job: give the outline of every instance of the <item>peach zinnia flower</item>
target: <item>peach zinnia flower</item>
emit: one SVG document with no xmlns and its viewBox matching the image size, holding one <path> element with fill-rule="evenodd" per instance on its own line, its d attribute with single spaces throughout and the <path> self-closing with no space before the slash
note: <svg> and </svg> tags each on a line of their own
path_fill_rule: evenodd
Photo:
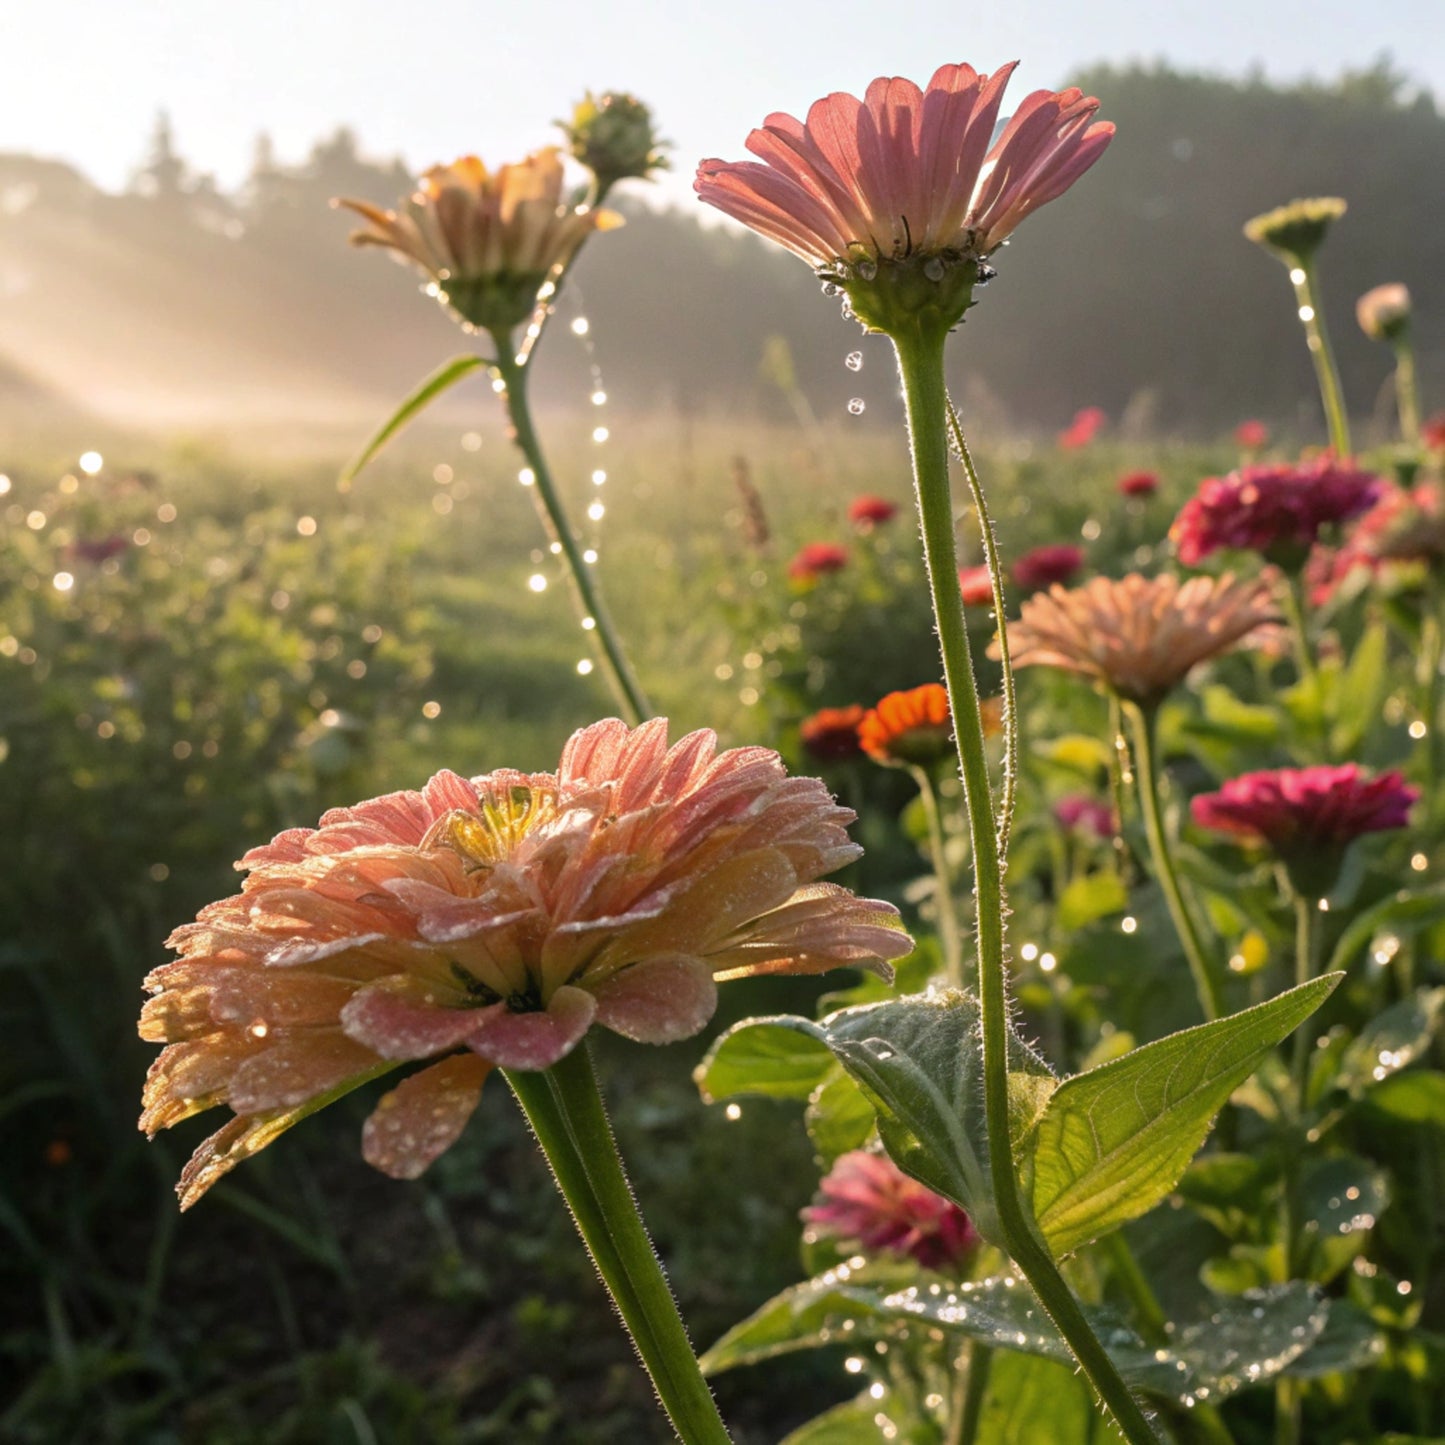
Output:
<svg viewBox="0 0 1445 1445">
<path fill-rule="evenodd" d="M 1085 674 L 1129 700 L 1147 704 L 1158 701 L 1199 663 L 1226 651 L 1258 629 L 1277 620 L 1272 581 L 1265 576 L 1239 582 L 1230 575 L 1182 580 L 1169 574 L 1150 579 L 1135 573 L 1118 580 L 1097 576 L 1073 591 L 1058 585 L 1023 602 L 1019 620 L 1009 624 L 1008 637 L 1013 667 L 1051 666 Z M 996 642 L 989 655 L 997 656 Z"/>
<path fill-rule="evenodd" d="M 718 753 L 712 732 L 695 732 L 667 749 L 665 719 L 636 728 L 608 719 L 573 734 L 554 775 L 499 771 L 471 780 L 441 772 L 420 792 L 395 793 L 327 813 L 318 829 L 292 829 L 246 855 L 243 892 L 209 906 L 169 939 L 182 957 L 150 974 L 141 1036 L 168 1045 L 149 1071 L 141 1125 L 149 1134 L 220 1103 L 237 1115 L 199 1148 L 180 1178 L 182 1207 L 192 1205 L 219 1177 L 307 1114 L 372 1078 L 412 1062 L 434 1061 L 384 1096 L 365 1127 L 364 1154 L 372 1164 L 395 1177 L 415 1177 L 460 1135 L 490 1068 L 546 1069 L 573 1049 L 594 1022 L 640 1042 L 663 1043 L 695 1035 L 713 1015 L 718 980 L 771 972 L 812 973 L 846 965 L 883 971 L 911 946 L 894 909 L 816 880 L 860 854 L 845 832 L 854 814 L 836 805 L 817 779 L 788 777 L 777 754 L 757 746 Z"/>
<path fill-rule="evenodd" d="M 1359 297 L 1356 304 L 1357 321 L 1366 336 L 1377 341 L 1391 341 L 1401 336 L 1408 327 L 1412 313 L 1412 300 L 1408 289 L 1403 283 L 1387 283 L 1371 289 Z"/>
<path fill-rule="evenodd" d="M 864 100 L 836 92 L 813 104 L 804 123 L 784 113 L 770 114 L 745 142 L 758 162 L 701 161 L 694 186 L 701 199 L 789 249 L 837 281 L 872 280 L 880 263 L 932 257 L 936 282 L 949 264 L 977 264 L 992 253 L 1030 212 L 1061 195 L 1097 160 L 1113 135 L 1112 123 L 1091 124 L 1099 102 L 1076 89 L 1034 92 L 1025 98 L 991 146 L 1005 86 L 1015 66 L 1011 63 L 989 76 L 966 65 L 943 65 L 922 91 L 912 80 L 882 77 L 869 84 Z"/>
<path fill-rule="evenodd" d="M 352 244 L 381 246 L 392 251 L 396 259 L 416 265 L 430 277 L 440 297 L 468 324 L 489 331 L 510 331 L 531 313 L 542 285 L 568 262 L 590 232 L 622 225 L 622 218 L 611 211 L 566 207 L 563 202 L 563 169 L 557 148 L 548 147 L 492 173 L 475 155 L 427 171 L 399 211 L 387 211 L 362 200 L 340 199 L 332 203 L 359 213 L 370 225 L 351 233 Z"/>
<path fill-rule="evenodd" d="M 952 750 L 952 724 L 947 691 L 939 683 L 929 683 L 913 689 L 893 692 L 885 696 L 864 717 L 857 727 L 860 746 L 875 761 L 888 765 L 927 766 L 948 756 Z"/>
<path fill-rule="evenodd" d="M 861 1246 L 864 1250 L 906 1256 L 929 1270 L 957 1269 L 975 1254 L 981 1240 L 966 1211 L 902 1172 L 888 1156 L 859 1149 L 841 1155 L 819 1185 L 818 1202 L 800 1212 L 813 1233 Z"/>
</svg>

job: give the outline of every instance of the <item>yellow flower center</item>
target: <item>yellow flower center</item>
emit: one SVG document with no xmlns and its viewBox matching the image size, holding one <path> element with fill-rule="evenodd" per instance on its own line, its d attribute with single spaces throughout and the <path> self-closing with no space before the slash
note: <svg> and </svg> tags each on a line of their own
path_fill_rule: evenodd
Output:
<svg viewBox="0 0 1445 1445">
<path fill-rule="evenodd" d="M 514 785 L 481 794 L 477 811 L 452 810 L 437 820 L 422 839 L 421 848 L 449 847 L 460 856 L 470 871 L 492 868 L 509 857 L 530 831 L 557 816 L 557 797 L 554 790 L 525 785 Z"/>
</svg>

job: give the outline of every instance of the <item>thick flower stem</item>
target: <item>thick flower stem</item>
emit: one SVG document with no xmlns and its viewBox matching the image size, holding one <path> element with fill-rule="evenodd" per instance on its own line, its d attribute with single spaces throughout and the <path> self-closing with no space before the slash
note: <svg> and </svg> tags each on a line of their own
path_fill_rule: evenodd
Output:
<svg viewBox="0 0 1445 1445">
<path fill-rule="evenodd" d="M 598 640 L 600 654 L 617 701 L 626 721 L 635 725 L 651 717 L 653 712 L 634 674 L 618 634 L 582 554 L 543 453 L 530 413 L 526 392 L 527 368 L 512 355 L 507 338 L 499 336 L 495 369 L 505 389 L 504 397 L 516 444 L 532 471 L 538 511 L 549 541 L 559 544 L 569 569 L 581 621 L 596 624 L 591 630 Z"/>
<path fill-rule="evenodd" d="M 918 787 L 927 820 L 930 854 L 935 876 L 939 934 L 949 983 L 956 988 L 966 987 L 961 938 L 950 870 L 947 860 L 941 812 L 936 790 L 928 768 L 913 766 L 910 770 Z"/>
<path fill-rule="evenodd" d="M 1008 1072 L 1008 1013 L 1004 928 L 1004 890 L 977 689 L 958 579 L 948 453 L 948 406 L 944 369 L 945 324 L 921 314 L 912 323 L 893 332 L 906 402 L 911 453 L 926 561 L 965 794 L 974 864 L 979 993 L 981 1007 L 985 1106 L 991 1181 L 1004 1243 L 1131 1445 L 1157 1445 L 1157 1436 L 1092 1329 L 1039 1234 L 1019 1189 L 1009 1127 Z"/>
<path fill-rule="evenodd" d="M 688 1445 L 728 1445 L 730 1438 L 697 1363 L 680 1315 L 627 1181 L 595 1079 L 585 1043 L 547 1071 L 506 1070 L 505 1075 L 534 1132 L 596 1266 L 621 1315 L 679 1440 Z"/>
<path fill-rule="evenodd" d="M 1395 384 L 1397 407 L 1403 443 L 1411 447 L 1417 446 L 1420 438 L 1419 406 L 1413 343 L 1408 335 L 1403 335 L 1393 342 L 1396 360 Z"/>
<path fill-rule="evenodd" d="M 1317 280 L 1312 259 L 1293 258 L 1290 274 L 1299 308 L 1299 314 L 1305 328 L 1307 344 L 1315 371 L 1329 432 L 1331 446 L 1337 457 L 1344 459 L 1352 455 L 1348 419 L 1337 369 L 1318 296 Z"/>
<path fill-rule="evenodd" d="M 976 1445 L 986 1396 L 993 1351 L 981 1341 L 975 1340 L 968 1345 L 962 1370 L 955 1367 L 954 1385 L 950 1399 L 945 1445 Z"/>
<path fill-rule="evenodd" d="M 1151 708 L 1148 713 L 1133 703 L 1126 703 L 1124 709 L 1130 720 L 1134 741 L 1136 783 L 1154 870 L 1193 977 L 1201 1009 L 1206 1021 L 1213 1021 L 1221 1016 L 1223 1009 L 1220 985 L 1206 955 L 1192 914 L 1187 906 L 1165 833 L 1159 796 L 1156 750 L 1156 712 Z"/>
</svg>

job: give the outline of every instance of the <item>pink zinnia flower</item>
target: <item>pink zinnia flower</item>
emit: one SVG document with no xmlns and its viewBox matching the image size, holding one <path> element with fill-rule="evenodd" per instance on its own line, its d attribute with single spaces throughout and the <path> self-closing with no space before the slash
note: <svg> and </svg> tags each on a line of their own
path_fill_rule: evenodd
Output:
<svg viewBox="0 0 1445 1445">
<path fill-rule="evenodd" d="M 805 545 L 797 552 L 788 567 L 788 576 L 795 581 L 813 582 L 823 575 L 839 571 L 847 566 L 849 558 L 846 547 L 838 544 L 822 542 L 814 542 Z"/>
<path fill-rule="evenodd" d="M 1032 549 L 1016 560 L 1012 569 L 1013 580 L 1021 589 L 1032 592 L 1060 583 L 1067 582 L 1083 565 L 1084 553 L 1079 547 L 1069 544 L 1049 544 Z"/>
<path fill-rule="evenodd" d="M 864 494 L 855 498 L 850 502 L 847 513 L 849 521 L 861 530 L 870 530 L 874 527 L 888 522 L 897 514 L 898 508 L 896 504 L 884 498 L 870 494 Z"/>
<path fill-rule="evenodd" d="M 788 777 L 777 754 L 757 746 L 718 753 L 712 732 L 694 732 L 668 750 L 665 719 L 633 729 L 610 719 L 573 734 L 554 773 L 495 772 L 472 780 L 442 771 L 420 792 L 398 792 L 325 814 L 318 829 L 291 829 L 241 860 L 249 875 L 240 894 L 210 905 L 168 940 L 182 958 L 150 973 L 141 1036 L 167 1045 L 148 1074 L 141 1125 L 149 1134 L 221 1103 L 237 1116 L 200 1147 L 180 1177 L 182 1206 L 190 1206 L 223 1174 L 321 1105 L 407 1063 L 429 1061 L 382 1098 L 363 1132 L 365 1158 L 393 1177 L 414 1177 L 459 1137 L 491 1068 L 545 1069 L 570 1052 L 594 1022 L 641 1042 L 664 1043 L 697 1034 L 714 1012 L 718 981 L 764 972 L 814 973 L 845 965 L 881 970 L 910 947 L 893 908 L 816 880 L 860 854 L 845 832 L 852 818 L 815 779 Z"/>
<path fill-rule="evenodd" d="M 862 749 L 858 734 L 858 728 L 867 711 L 861 704 L 853 704 L 845 707 L 821 709 L 802 721 L 799 730 L 803 749 L 813 757 L 822 761 L 839 761 L 861 756 Z"/>
<path fill-rule="evenodd" d="M 1237 445 L 1246 452 L 1257 452 L 1266 446 L 1270 439 L 1269 429 L 1264 422 L 1257 419 L 1249 419 L 1242 422 L 1235 428 L 1234 437 Z"/>
<path fill-rule="evenodd" d="M 1302 465 L 1248 465 L 1224 477 L 1207 478 L 1177 516 L 1169 535 L 1176 542 L 1181 562 L 1194 567 L 1214 551 L 1225 548 L 1253 550 L 1285 565 L 1297 563 L 1324 527 L 1350 519 L 1369 508 L 1381 490 L 1381 480 L 1327 456 Z"/>
<path fill-rule="evenodd" d="M 1107 414 L 1100 408 L 1092 406 L 1080 410 L 1076 413 L 1069 426 L 1058 435 L 1058 445 L 1065 450 L 1079 449 L 1089 444 L 1107 422 Z"/>
<path fill-rule="evenodd" d="M 1160 478 L 1156 472 L 1142 470 L 1128 473 L 1120 478 L 1117 484 L 1117 489 L 1120 494 L 1129 497 L 1151 497 L 1159 490 Z"/>
<path fill-rule="evenodd" d="M 966 1211 L 902 1172 L 886 1155 L 856 1149 L 840 1156 L 820 1183 L 818 1202 L 802 1210 L 802 1217 L 816 1234 L 831 1237 L 871 1252 L 882 1252 L 909 1257 L 928 1270 L 957 1270 L 972 1257 L 981 1241 Z"/>
<path fill-rule="evenodd" d="M 1437 484 L 1424 483 L 1410 490 L 1384 483 L 1376 502 L 1355 524 L 1343 546 L 1334 550 L 1315 548 L 1305 571 L 1315 603 L 1327 600 L 1341 583 L 1356 569 L 1377 573 L 1391 564 L 1410 563 L 1435 564 L 1445 557 L 1445 501 Z"/>
<path fill-rule="evenodd" d="M 989 569 L 986 564 L 961 568 L 958 573 L 962 601 L 967 606 L 992 606 L 994 598 Z"/>
<path fill-rule="evenodd" d="M 1087 831 L 1102 839 L 1112 838 L 1115 830 L 1115 821 L 1113 809 L 1109 804 L 1084 794 L 1070 794 L 1062 798 L 1054 805 L 1053 812 L 1056 819 L 1063 828 L 1073 831 Z"/>
<path fill-rule="evenodd" d="M 1226 781 L 1218 792 L 1196 796 L 1191 803 L 1191 815 L 1198 826 L 1265 843 L 1282 856 L 1339 849 L 1363 834 L 1406 827 L 1408 811 L 1420 794 L 1394 770 L 1369 779 L 1356 764 L 1258 771 Z"/>
<path fill-rule="evenodd" d="M 991 254 L 1030 212 L 1061 195 L 1097 160 L 1113 135 L 1112 123 L 1091 124 L 1099 102 L 1076 89 L 1034 92 L 1024 99 L 992 146 L 993 132 L 1012 63 L 989 76 L 964 65 L 943 65 L 923 90 L 907 79 L 882 77 L 869 84 L 864 100 L 834 92 L 811 106 L 805 124 L 786 114 L 770 114 L 745 142 L 758 162 L 701 161 L 694 185 L 699 197 L 839 279 L 855 274 L 868 281 L 880 263 L 918 256 L 974 263 Z"/>
<path fill-rule="evenodd" d="M 1445 413 L 1439 413 L 1426 421 L 1421 427 L 1421 440 L 1426 450 L 1434 452 L 1445 452 Z"/>
</svg>

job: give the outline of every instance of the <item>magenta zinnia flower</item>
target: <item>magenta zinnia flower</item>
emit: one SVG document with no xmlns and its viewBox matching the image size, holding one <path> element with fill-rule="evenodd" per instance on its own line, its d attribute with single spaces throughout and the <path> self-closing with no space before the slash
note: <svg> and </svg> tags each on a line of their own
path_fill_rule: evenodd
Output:
<svg viewBox="0 0 1445 1445">
<path fill-rule="evenodd" d="M 1069 426 L 1058 435 L 1058 445 L 1064 450 L 1074 450 L 1082 448 L 1090 443 L 1107 422 L 1107 414 L 1096 405 L 1081 409 L 1076 413 Z"/>
<path fill-rule="evenodd" d="M 1022 101 L 996 142 L 991 143 L 1005 86 L 1015 66 L 1011 63 L 989 77 L 966 65 L 943 65 L 923 90 L 905 78 L 874 79 L 863 100 L 837 92 L 814 103 L 805 122 L 777 112 L 750 134 L 745 145 L 760 160 L 747 162 L 701 161 L 694 186 L 701 199 L 782 245 L 839 281 L 855 274 L 868 281 L 880 263 L 920 256 L 975 263 L 990 255 L 1030 212 L 1063 194 L 1100 156 L 1115 131 L 1111 123 L 1091 123 L 1099 102 L 1077 90 L 1033 92 Z"/>
<path fill-rule="evenodd" d="M 1270 437 L 1269 429 L 1263 421 L 1256 419 L 1249 419 L 1242 422 L 1234 429 L 1234 440 L 1246 452 L 1256 452 L 1262 449 L 1268 444 Z"/>
<path fill-rule="evenodd" d="M 594 1022 L 639 1042 L 664 1043 L 697 1034 L 714 1012 L 718 981 L 764 972 L 814 973 L 845 965 L 882 970 L 911 946 L 894 909 L 816 880 L 860 854 L 845 832 L 852 818 L 815 779 L 788 777 L 777 754 L 757 746 L 718 753 L 712 732 L 694 732 L 668 750 L 665 719 L 633 729 L 611 719 L 574 733 L 555 773 L 496 772 L 470 780 L 442 771 L 420 792 L 398 792 L 325 814 L 318 829 L 291 829 L 241 860 L 249 875 L 240 894 L 210 905 L 169 939 L 182 957 L 150 974 L 141 1036 L 168 1045 L 149 1071 L 141 1125 L 149 1134 L 213 1106 L 227 1103 L 237 1116 L 201 1145 L 180 1178 L 182 1205 L 189 1206 L 224 1173 L 324 1103 L 406 1063 L 433 1061 L 381 1099 L 363 1134 L 366 1159 L 394 1177 L 415 1177 L 460 1135 L 490 1068 L 545 1069 L 570 1052 Z"/>
<path fill-rule="evenodd" d="M 1183 564 L 1194 567 L 1216 550 L 1233 548 L 1256 551 L 1283 565 L 1297 564 L 1323 528 L 1355 517 L 1372 506 L 1382 486 L 1379 479 L 1328 456 L 1303 465 L 1248 465 L 1224 477 L 1207 478 L 1180 512 L 1169 532 Z"/>
<path fill-rule="evenodd" d="M 1141 470 L 1128 473 L 1121 477 L 1116 484 L 1117 492 L 1127 497 L 1148 497 L 1153 495 L 1159 490 L 1160 480 L 1158 474 L 1151 471 Z"/>
<path fill-rule="evenodd" d="M 1254 772 L 1226 781 L 1218 792 L 1196 796 L 1191 802 L 1192 819 L 1202 827 L 1266 844 L 1283 857 L 1323 850 L 1336 851 L 1363 834 L 1403 827 L 1420 791 L 1406 783 L 1396 770 L 1369 779 L 1354 763 Z"/>
<path fill-rule="evenodd" d="M 832 1237 L 871 1252 L 883 1252 L 909 1257 L 928 1270 L 945 1270 L 963 1265 L 976 1251 L 980 1239 L 966 1211 L 902 1172 L 886 1155 L 856 1149 L 840 1156 L 820 1183 L 818 1202 L 802 1210 L 802 1216 L 815 1234 Z"/>
<path fill-rule="evenodd" d="M 1060 583 L 1068 582 L 1083 564 L 1084 553 L 1079 547 L 1068 544 L 1048 544 L 1033 549 L 1016 560 L 1012 568 L 1012 579 L 1021 589 L 1032 592 Z"/>
<path fill-rule="evenodd" d="M 1110 839 L 1115 833 L 1115 817 L 1113 809 L 1109 804 L 1085 794 L 1068 794 L 1056 802 L 1053 809 L 1054 816 L 1062 827 L 1071 831 L 1090 832 L 1100 839 Z"/>
</svg>

